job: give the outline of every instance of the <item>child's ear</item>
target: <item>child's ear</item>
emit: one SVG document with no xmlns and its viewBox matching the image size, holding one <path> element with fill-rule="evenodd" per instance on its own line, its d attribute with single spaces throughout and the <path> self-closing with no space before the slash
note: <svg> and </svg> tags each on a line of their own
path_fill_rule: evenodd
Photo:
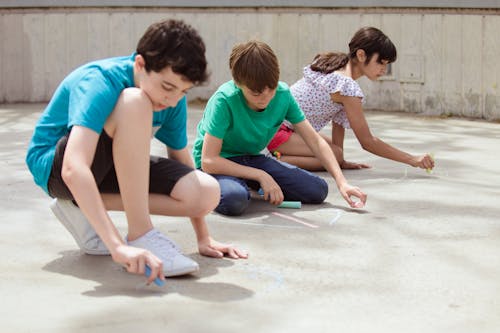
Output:
<svg viewBox="0 0 500 333">
<path fill-rule="evenodd" d="M 135 56 L 135 60 L 134 65 L 136 68 L 136 69 L 140 71 L 141 70 L 145 69 L 145 60 L 142 55 L 139 55 L 139 54 Z"/>
<path fill-rule="evenodd" d="M 358 62 L 363 63 L 365 62 L 367 57 L 366 58 L 366 54 L 364 50 L 363 49 L 359 49 L 356 51 L 356 55 Z"/>
</svg>

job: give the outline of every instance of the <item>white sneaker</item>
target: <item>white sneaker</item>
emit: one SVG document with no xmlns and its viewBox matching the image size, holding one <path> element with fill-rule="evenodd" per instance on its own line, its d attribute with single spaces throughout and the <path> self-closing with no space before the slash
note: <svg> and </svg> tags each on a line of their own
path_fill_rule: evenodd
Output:
<svg viewBox="0 0 500 333">
<path fill-rule="evenodd" d="M 196 262 L 182 254 L 179 247 L 169 238 L 156 229 L 152 229 L 144 235 L 133 241 L 127 241 L 128 245 L 149 250 L 151 252 L 159 258 L 163 263 L 163 272 L 165 277 L 168 277 L 182 275 L 194 272 L 198 270 L 199 266 Z"/>
<path fill-rule="evenodd" d="M 71 200 L 56 199 L 55 198 L 49 206 L 57 218 L 66 228 L 71 234 L 82 251 L 88 254 L 95 255 L 110 255 L 109 251 L 81 211 Z"/>
</svg>

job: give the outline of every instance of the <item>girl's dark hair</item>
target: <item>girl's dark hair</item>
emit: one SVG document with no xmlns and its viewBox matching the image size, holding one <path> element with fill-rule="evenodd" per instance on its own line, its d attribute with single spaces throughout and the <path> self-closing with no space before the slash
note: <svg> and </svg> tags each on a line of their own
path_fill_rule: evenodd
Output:
<svg viewBox="0 0 500 333">
<path fill-rule="evenodd" d="M 377 53 L 379 55 L 377 62 L 381 63 L 385 60 L 389 63 L 396 61 L 397 53 L 395 46 L 387 36 L 379 29 L 372 27 L 364 27 L 357 31 L 349 43 L 349 54 L 338 52 L 336 53 L 332 52 L 317 54 L 314 58 L 310 67 L 313 70 L 327 74 L 344 67 L 350 59 L 356 59 L 356 52 L 361 49 L 364 50 L 367 57 L 365 64 L 369 63 L 373 55 Z"/>
<path fill-rule="evenodd" d="M 235 45 L 232 50 L 229 60 L 229 65 L 232 75 L 234 81 L 238 84 L 244 85 L 254 92 L 262 92 L 266 87 L 273 89 L 277 87 L 279 79 L 280 72 L 278 60 L 270 46 L 265 43 L 254 40 L 244 43 Z"/>
<path fill-rule="evenodd" d="M 205 45 L 202 39 L 194 28 L 180 20 L 170 20 L 161 21 L 153 24 L 149 27 L 139 41 L 136 50 L 145 60 L 145 70 L 159 72 L 170 66 L 173 72 L 183 76 L 195 85 L 199 85 L 208 80 L 207 63 L 205 56 Z"/>
</svg>

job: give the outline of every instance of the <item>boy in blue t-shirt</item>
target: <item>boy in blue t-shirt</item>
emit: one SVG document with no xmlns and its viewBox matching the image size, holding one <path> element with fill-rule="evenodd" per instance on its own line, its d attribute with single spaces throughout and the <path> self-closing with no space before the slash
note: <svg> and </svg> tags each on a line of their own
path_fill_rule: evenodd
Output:
<svg viewBox="0 0 500 333">
<path fill-rule="evenodd" d="M 71 233 L 82 250 L 89 254 L 100 255 L 110 254 L 115 262 L 123 264 L 130 273 L 144 274 L 147 266 L 151 269 L 149 280 L 190 273 L 198 270 L 198 264 L 181 253 L 179 247 L 151 224 L 150 214 L 190 217 L 197 237 L 199 252 L 206 256 L 221 257 L 226 254 L 233 258 L 245 258 L 246 254 L 233 247 L 211 239 L 204 218 L 218 204 L 220 193 L 218 183 L 210 176 L 193 168 L 193 162 L 187 149 L 186 118 L 186 91 L 207 80 L 205 46 L 197 31 L 181 21 L 165 20 L 151 25 L 139 41 L 136 52 L 130 56 L 113 58 L 92 62 L 76 69 L 63 80 L 37 123 L 25 160 L 37 183 L 54 199 L 51 207 L 56 216 Z M 128 234 L 126 240 L 122 239 L 106 210 L 125 210 L 128 223 Z M 150 142 L 152 134 L 166 145 L 169 158 L 150 156 Z"/>
<path fill-rule="evenodd" d="M 358 188 L 348 184 L 331 150 L 324 140 L 320 137 L 305 118 L 304 114 L 292 96 L 287 85 L 279 81 L 279 68 L 278 61 L 273 51 L 267 44 L 255 40 L 234 46 L 229 61 L 233 80 L 222 85 L 208 101 L 203 117 L 197 128 L 197 136 L 193 150 L 195 166 L 213 175 L 221 186 L 221 200 L 215 211 L 227 215 L 241 215 L 247 207 L 251 198 L 249 187 L 263 190 L 264 198 L 273 204 L 278 205 L 284 200 L 300 201 L 304 203 L 322 203 L 328 194 L 328 184 L 319 177 L 309 172 L 260 153 L 274 136 L 283 121 L 287 120 L 294 125 L 294 130 L 302 137 L 309 147 L 322 162 L 326 169 L 335 179 L 340 192 L 346 201 L 354 208 L 363 207 L 367 196 Z M 354 202 L 350 196 L 357 197 L 360 201 Z"/>
</svg>

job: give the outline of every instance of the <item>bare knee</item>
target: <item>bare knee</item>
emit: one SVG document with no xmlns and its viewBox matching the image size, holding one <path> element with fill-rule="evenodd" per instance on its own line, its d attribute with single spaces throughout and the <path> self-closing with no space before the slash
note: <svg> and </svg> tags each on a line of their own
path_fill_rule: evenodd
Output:
<svg viewBox="0 0 500 333">
<path fill-rule="evenodd" d="M 153 108 L 151 101 L 144 91 L 138 88 L 132 87 L 123 90 L 120 95 L 111 114 L 106 121 L 104 128 L 107 134 L 113 137 L 116 131 L 122 128 L 126 125 L 134 124 L 139 126 L 149 124 L 150 126 Z"/>
<path fill-rule="evenodd" d="M 220 188 L 218 182 L 211 176 L 199 170 L 196 170 L 181 178 L 174 188 L 171 195 L 185 202 L 186 205 L 190 214 L 189 215 L 193 217 L 203 216 L 213 211 L 218 204 L 220 199 Z"/>
</svg>

